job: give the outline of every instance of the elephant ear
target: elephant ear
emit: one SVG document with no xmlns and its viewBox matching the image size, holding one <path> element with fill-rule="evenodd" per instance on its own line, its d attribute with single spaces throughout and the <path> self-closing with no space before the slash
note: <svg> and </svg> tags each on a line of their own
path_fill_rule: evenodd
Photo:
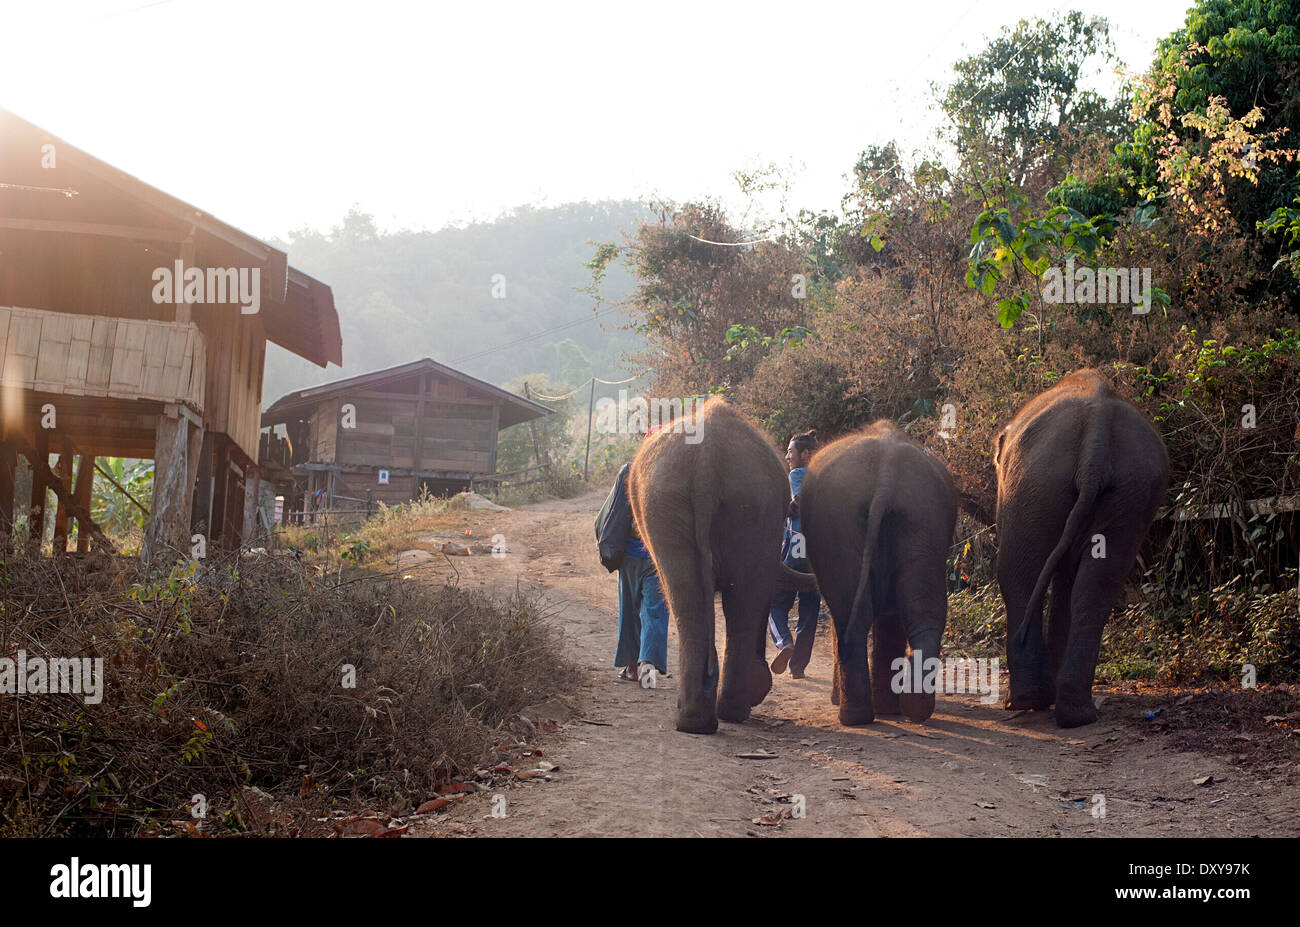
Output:
<svg viewBox="0 0 1300 927">
<path fill-rule="evenodd" d="M 1001 458 L 1006 432 L 1006 427 L 999 431 L 995 440 L 995 446 L 993 458 L 993 464 L 995 468 L 999 465 Z"/>
</svg>

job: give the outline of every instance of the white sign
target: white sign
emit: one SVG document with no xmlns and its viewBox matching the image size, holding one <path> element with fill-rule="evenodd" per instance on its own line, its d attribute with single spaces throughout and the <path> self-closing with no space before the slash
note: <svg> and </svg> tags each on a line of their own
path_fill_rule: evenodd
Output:
<svg viewBox="0 0 1300 927">
<path fill-rule="evenodd" d="M 379 485 L 389 485 L 389 470 L 385 469 L 380 469 L 378 472 L 378 481 Z"/>
</svg>

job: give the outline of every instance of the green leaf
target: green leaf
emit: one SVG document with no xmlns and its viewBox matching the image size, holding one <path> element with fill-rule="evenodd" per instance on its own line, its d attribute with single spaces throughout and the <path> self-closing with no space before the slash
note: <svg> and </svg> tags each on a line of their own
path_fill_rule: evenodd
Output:
<svg viewBox="0 0 1300 927">
<path fill-rule="evenodd" d="M 1003 329 L 1011 329 L 1029 304 L 1027 298 L 1021 295 L 1017 295 L 998 301 L 998 319 Z"/>
</svg>

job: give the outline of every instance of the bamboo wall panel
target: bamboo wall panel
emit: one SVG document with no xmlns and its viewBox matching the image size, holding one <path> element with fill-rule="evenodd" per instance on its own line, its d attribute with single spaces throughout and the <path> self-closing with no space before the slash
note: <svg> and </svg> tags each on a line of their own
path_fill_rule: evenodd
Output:
<svg viewBox="0 0 1300 927">
<path fill-rule="evenodd" d="M 131 319 L 114 319 L 15 307 L 0 307 L 0 381 L 39 392 L 65 395 L 184 402 L 202 412 L 205 398 L 206 344 L 198 329 L 193 324 Z"/>
</svg>

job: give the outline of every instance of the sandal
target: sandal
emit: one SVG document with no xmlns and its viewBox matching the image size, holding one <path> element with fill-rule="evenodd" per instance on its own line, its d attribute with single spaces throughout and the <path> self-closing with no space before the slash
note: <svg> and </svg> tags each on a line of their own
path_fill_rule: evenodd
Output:
<svg viewBox="0 0 1300 927">
<path fill-rule="evenodd" d="M 631 665 L 618 670 L 616 678 L 621 681 L 637 681 L 638 677 L 636 669 Z"/>
</svg>

